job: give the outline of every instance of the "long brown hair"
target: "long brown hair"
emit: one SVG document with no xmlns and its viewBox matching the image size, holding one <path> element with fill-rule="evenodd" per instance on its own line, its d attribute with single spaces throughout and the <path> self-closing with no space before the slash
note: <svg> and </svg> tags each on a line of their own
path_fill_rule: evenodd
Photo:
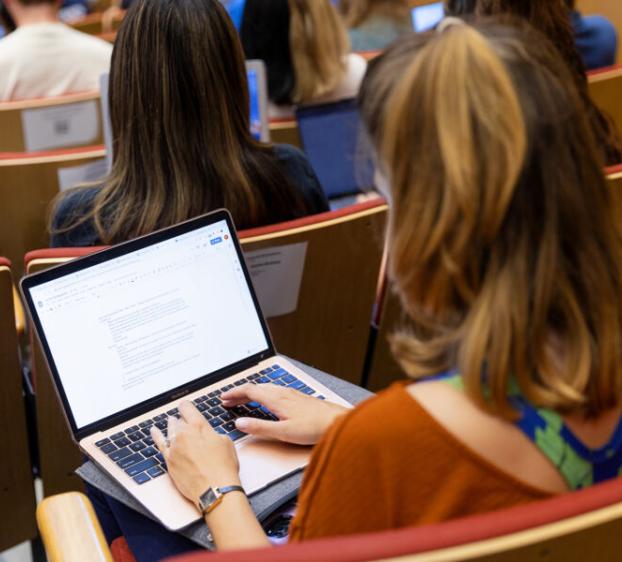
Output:
<svg viewBox="0 0 622 562">
<path fill-rule="evenodd" d="M 463 376 L 469 396 L 482 407 L 500 416 L 513 416 L 508 400 L 509 379 L 514 376 L 524 395 L 535 405 L 594 416 L 620 403 L 622 391 L 622 243 L 611 212 L 611 202 L 591 128 L 573 79 L 549 41 L 533 30 L 481 22 L 475 26 L 453 25 L 441 34 L 431 33 L 403 39 L 371 65 L 361 93 L 362 112 L 391 185 L 392 203 L 389 231 L 390 271 L 404 306 L 416 325 L 415 331 L 395 336 L 394 351 L 408 373 L 418 378 L 456 367 Z"/>
<path fill-rule="evenodd" d="M 392 18 L 399 21 L 409 16 L 410 8 L 410 4 L 409 0 L 340 0 L 339 5 L 339 9 L 342 13 L 347 26 L 353 28 L 360 25 L 372 16 L 377 14 Z"/>
<path fill-rule="evenodd" d="M 91 213 L 63 226 L 68 230 L 81 221 L 93 219 L 101 242 L 109 244 L 120 242 L 187 219 L 219 207 L 229 208 L 239 229 L 293 218 L 305 214 L 302 198 L 281 171 L 270 147 L 255 142 L 249 131 L 249 99 L 243 54 L 235 29 L 219 0 L 136 0 L 128 11 L 117 37 L 112 57 L 110 77 L 110 109 L 113 137 L 114 163 L 110 174 L 96 196 Z"/>
<path fill-rule="evenodd" d="M 606 165 L 614 165 L 622 162 L 622 145 L 619 132 L 611 119 L 595 106 L 590 97 L 585 66 L 576 46 L 575 38 L 570 18 L 570 12 L 567 0 L 474 0 L 471 5 L 465 8 L 466 3 L 459 0 L 447 0 L 447 10 L 450 15 L 467 15 L 471 13 L 477 16 L 505 18 L 509 24 L 517 18 L 521 18 L 543 34 L 553 43 L 572 72 L 576 86 L 586 108 L 598 143 L 601 146 Z"/>
</svg>

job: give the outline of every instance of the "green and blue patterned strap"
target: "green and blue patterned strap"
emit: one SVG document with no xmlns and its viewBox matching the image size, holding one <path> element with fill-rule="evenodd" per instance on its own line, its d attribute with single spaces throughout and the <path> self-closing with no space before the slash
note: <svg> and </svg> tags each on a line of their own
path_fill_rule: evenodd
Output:
<svg viewBox="0 0 622 562">
<path fill-rule="evenodd" d="M 527 402 L 516 387 L 511 390 L 510 401 L 519 413 L 520 418 L 515 425 L 532 441 L 560 472 L 568 484 L 570 490 L 577 490 L 622 475 L 622 418 L 610 440 L 605 446 L 598 449 L 590 449 L 583 444 L 565 424 L 560 416 L 554 411 L 542 408 L 536 408 Z M 465 390 L 461 375 L 454 372 L 449 372 L 432 378 L 448 384 L 459 390 Z"/>
</svg>

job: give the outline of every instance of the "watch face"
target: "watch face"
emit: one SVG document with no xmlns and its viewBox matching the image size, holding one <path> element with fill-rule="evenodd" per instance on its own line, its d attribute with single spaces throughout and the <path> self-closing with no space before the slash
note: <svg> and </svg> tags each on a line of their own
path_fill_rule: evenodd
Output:
<svg viewBox="0 0 622 562">
<path fill-rule="evenodd" d="M 218 497 L 216 493 L 213 488 L 209 488 L 200 498 L 199 502 L 202 510 L 205 510 L 217 501 Z"/>
</svg>

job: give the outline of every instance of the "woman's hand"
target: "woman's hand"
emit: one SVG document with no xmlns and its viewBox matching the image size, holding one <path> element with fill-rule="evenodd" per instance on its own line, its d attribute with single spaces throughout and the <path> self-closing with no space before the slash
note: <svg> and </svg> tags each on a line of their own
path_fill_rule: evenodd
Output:
<svg viewBox="0 0 622 562">
<path fill-rule="evenodd" d="M 153 427 L 151 431 L 152 438 L 165 459 L 170 477 L 182 494 L 196 505 L 201 495 L 210 487 L 240 485 L 238 457 L 233 442 L 229 438 L 214 431 L 191 402 L 184 402 L 178 407 L 182 418 L 168 417 L 168 441 L 159 429 Z"/>
<path fill-rule="evenodd" d="M 238 429 L 254 436 L 302 445 L 312 445 L 318 442 L 337 417 L 347 412 L 347 408 L 303 394 L 295 390 L 271 384 L 247 384 L 223 393 L 220 397 L 225 408 L 230 408 L 234 406 L 251 402 L 255 402 L 264 406 L 278 417 L 280 421 L 268 421 L 251 418 L 238 418 L 235 423 Z"/>
</svg>

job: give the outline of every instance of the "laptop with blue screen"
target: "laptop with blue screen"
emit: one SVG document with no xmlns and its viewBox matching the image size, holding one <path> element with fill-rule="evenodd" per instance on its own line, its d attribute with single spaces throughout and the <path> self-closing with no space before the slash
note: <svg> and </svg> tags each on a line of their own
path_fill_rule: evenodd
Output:
<svg viewBox="0 0 622 562">
<path fill-rule="evenodd" d="M 443 2 L 435 2 L 413 8 L 411 12 L 412 16 L 413 28 L 416 32 L 421 32 L 428 31 L 436 27 L 445 17 L 444 4 Z"/>
<path fill-rule="evenodd" d="M 235 419 L 240 416 L 276 420 L 272 413 L 254 402 L 226 410 L 219 399 L 221 392 L 243 384 L 273 384 L 290 388 L 310 396 L 348 406 L 344 400 L 282 356 L 278 355 L 261 312 L 229 212 L 221 210 L 24 278 L 20 284 L 23 298 L 48 364 L 71 434 L 82 451 L 168 528 L 176 531 L 200 519 L 199 510 L 179 493 L 167 473 L 167 468 L 150 435 L 152 425 L 166 432 L 169 417 L 179 417 L 180 401 L 192 401 L 212 428 L 233 441 L 239 453 L 241 482 L 249 496 L 307 465 L 311 449 L 259 440 L 236 430 Z"/>
<path fill-rule="evenodd" d="M 246 66 L 250 103 L 250 125 L 251 133 L 256 140 L 263 142 L 270 142 L 269 122 L 268 113 L 268 92 L 265 63 L 260 60 L 246 60 Z"/>
<path fill-rule="evenodd" d="M 332 199 L 367 191 L 374 187 L 374 168 L 371 145 L 361 121 L 355 99 L 349 99 L 328 104 L 301 106 L 297 108 L 296 115 L 302 146 L 316 174 L 327 197 Z"/>
</svg>

